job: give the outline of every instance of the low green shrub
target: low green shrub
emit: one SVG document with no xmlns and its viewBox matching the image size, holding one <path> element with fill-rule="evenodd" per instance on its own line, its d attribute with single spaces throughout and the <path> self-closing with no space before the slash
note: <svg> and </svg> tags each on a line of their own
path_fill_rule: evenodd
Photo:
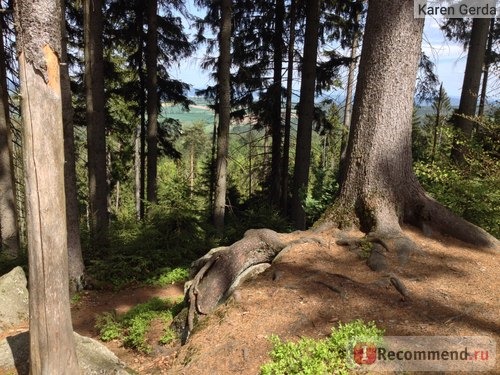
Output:
<svg viewBox="0 0 500 375">
<path fill-rule="evenodd" d="M 125 346 L 147 353 L 151 351 L 151 346 L 147 341 L 147 334 L 153 320 L 158 319 L 163 320 L 165 327 L 164 334 L 158 343 L 165 344 L 170 343 L 176 336 L 175 332 L 168 327 L 172 321 L 173 317 L 179 313 L 183 306 L 183 301 L 169 299 L 165 300 L 155 297 L 144 303 L 137 305 L 123 315 L 118 315 L 114 313 L 105 313 L 97 317 L 96 327 L 99 331 L 101 340 L 108 341 L 117 339 L 122 341 Z"/>
<path fill-rule="evenodd" d="M 357 320 L 346 324 L 340 324 L 338 328 L 333 328 L 331 335 L 327 338 L 319 340 L 315 340 L 310 338 L 303 338 L 296 342 L 286 342 L 274 335 L 269 338 L 274 346 L 270 354 L 271 362 L 264 364 L 261 368 L 261 375 L 286 375 L 303 374 L 318 375 L 327 374 L 346 375 L 350 373 L 354 366 L 347 352 L 354 343 L 354 340 L 361 341 L 367 340 L 374 341 L 381 340 L 384 331 L 376 326 L 373 322 L 365 323 L 361 320 Z"/>
</svg>

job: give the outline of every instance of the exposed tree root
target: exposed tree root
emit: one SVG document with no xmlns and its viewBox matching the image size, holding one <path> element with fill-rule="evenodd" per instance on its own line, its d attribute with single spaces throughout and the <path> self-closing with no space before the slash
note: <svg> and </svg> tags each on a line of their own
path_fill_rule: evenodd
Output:
<svg viewBox="0 0 500 375">
<path fill-rule="evenodd" d="M 361 257 L 366 259 L 368 267 L 382 276 L 375 284 L 393 288 L 402 296 L 402 300 L 408 300 L 411 294 L 401 280 L 392 273 L 388 259 L 396 259 L 399 266 L 405 266 L 413 254 L 420 250 L 416 244 L 404 234 L 400 226 L 400 222 L 406 222 L 421 227 L 428 236 L 434 230 L 449 235 L 466 242 L 484 248 L 498 250 L 498 240 L 480 228 L 459 217 L 429 197 L 420 188 L 419 193 L 407 199 L 399 213 L 389 205 L 385 205 L 379 201 L 368 203 L 363 207 L 358 206 L 350 215 L 357 214 L 362 228 L 369 231 L 364 237 L 355 237 L 346 232 L 334 230 L 337 245 L 346 246 Z M 193 262 L 191 272 L 192 281 L 185 284 L 185 293 L 188 306 L 183 342 L 184 344 L 193 328 L 196 315 L 206 315 L 211 313 L 221 302 L 225 301 L 244 280 L 267 269 L 273 261 L 298 244 L 315 243 L 321 246 L 329 246 L 320 236 L 305 236 L 293 241 L 285 241 L 284 236 L 268 229 L 248 230 L 241 240 L 228 247 L 221 247 L 213 249 L 203 257 Z M 330 220 L 324 219 L 312 233 L 331 232 L 334 228 L 330 211 Z M 320 284 L 343 296 L 343 289 L 335 284 L 321 281 Z M 341 212 L 345 213 L 345 205 L 336 205 L 344 208 Z M 273 274 L 273 280 L 277 280 L 279 276 Z M 338 277 L 349 278 L 338 274 Z"/>
<path fill-rule="evenodd" d="M 405 221 L 419 227 L 426 235 L 430 235 L 434 232 L 445 234 L 484 250 L 500 251 L 500 247 L 499 240 L 481 228 L 469 222 L 455 214 L 426 194 L 412 198 L 411 204 L 406 205 L 407 209 L 405 213 Z"/>
<path fill-rule="evenodd" d="M 227 299 L 239 284 L 248 278 L 265 270 L 276 256 L 286 245 L 280 234 L 268 229 L 260 229 L 258 230 L 250 230 L 245 233 L 244 238 L 230 246 L 213 249 L 206 255 L 193 263 L 191 273 L 194 277 L 191 282 L 186 284 L 185 292 L 189 305 L 183 337 L 184 344 L 193 328 L 196 313 L 206 315 L 213 311 L 217 305 Z"/>
</svg>

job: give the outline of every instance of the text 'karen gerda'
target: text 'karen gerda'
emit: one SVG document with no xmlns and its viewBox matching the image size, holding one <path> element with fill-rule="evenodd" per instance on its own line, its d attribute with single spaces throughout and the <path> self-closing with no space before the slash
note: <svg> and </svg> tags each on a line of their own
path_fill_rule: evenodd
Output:
<svg viewBox="0 0 500 375">
<path fill-rule="evenodd" d="M 415 18 L 422 18 L 426 16 L 439 16 L 452 18 L 463 17 L 470 17 L 485 18 L 496 17 L 500 15 L 497 2 L 493 0 L 488 2 L 482 1 L 463 1 L 457 2 L 449 1 L 431 2 L 417 0 L 415 3 Z"/>
</svg>

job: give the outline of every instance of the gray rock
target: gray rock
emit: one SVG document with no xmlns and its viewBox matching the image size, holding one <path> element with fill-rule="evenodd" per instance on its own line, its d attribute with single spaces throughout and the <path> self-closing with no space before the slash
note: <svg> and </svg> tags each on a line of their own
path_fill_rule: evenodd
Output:
<svg viewBox="0 0 500 375">
<path fill-rule="evenodd" d="M 112 352 L 99 342 L 90 338 L 75 333 L 75 339 L 78 361 L 84 375 L 129 375 L 135 373 L 126 367 Z M 29 332 L 25 332 L 0 340 L 0 373 L 16 373 L 20 375 L 29 375 Z"/>
<path fill-rule="evenodd" d="M 21 267 L 17 267 L 8 273 L 0 277 L 0 334 L 9 328 L 27 320 L 29 315 L 29 299 L 27 287 L 27 280 L 24 272 Z"/>
<path fill-rule="evenodd" d="M 0 334 L 15 325 L 28 321 L 29 317 L 29 296 L 27 288 L 27 280 L 22 267 L 16 267 L 10 272 L 0 278 Z M 84 375 L 127 375 L 133 373 L 107 348 L 96 340 L 74 333 L 78 360 Z M 6 373 L 10 374 L 29 375 L 29 332 L 23 332 L 0 340 L 0 374 Z"/>
</svg>

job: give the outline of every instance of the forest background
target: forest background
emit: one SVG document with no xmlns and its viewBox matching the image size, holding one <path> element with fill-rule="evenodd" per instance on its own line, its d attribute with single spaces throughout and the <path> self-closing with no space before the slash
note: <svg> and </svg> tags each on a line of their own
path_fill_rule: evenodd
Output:
<svg viewBox="0 0 500 375">
<path fill-rule="evenodd" d="M 95 192 L 89 189 L 90 142 L 86 119 L 84 77 L 86 59 L 83 47 L 83 10 L 79 1 L 67 1 L 66 6 L 69 69 L 73 94 L 76 185 L 79 232 L 71 237 L 82 244 L 84 262 L 76 279 L 83 279 L 84 267 L 88 283 L 118 285 L 169 278 L 171 272 L 185 276 L 187 265 L 209 248 L 236 241 L 248 228 L 263 227 L 284 231 L 300 228 L 290 211 L 295 160 L 298 93 L 302 68 L 305 14 L 299 2 L 295 19 L 290 18 L 292 3 L 285 2 L 284 30 L 278 30 L 283 38 L 280 86 L 279 122 L 283 132 L 287 115 L 291 125 L 288 150 L 278 149 L 280 162 L 287 153 L 287 172 L 278 178 L 289 183 L 279 198 L 273 197 L 274 178 L 272 92 L 276 78 L 272 78 L 276 41 L 263 34 L 249 35 L 244 31 L 255 27 L 264 30 L 275 21 L 265 18 L 267 4 L 252 7 L 244 1 L 234 6 L 231 119 L 223 231 L 213 222 L 218 114 L 215 86 L 193 88 L 173 77 L 182 76 L 171 72 L 186 69 L 188 56 L 201 56 L 200 63 L 209 74 L 217 75 L 217 9 L 201 1 L 192 15 L 193 4 L 158 2 L 157 98 L 158 106 L 157 150 L 158 155 L 157 172 L 146 171 L 151 147 L 148 120 L 148 29 L 147 7 L 141 2 L 104 1 L 102 38 L 104 62 L 105 108 L 105 185 L 106 218 L 95 217 Z M 478 109 L 474 136 L 467 142 L 466 163 L 456 163 L 451 154 L 457 132 L 452 119 L 459 100 L 449 100 L 430 56 L 422 55 L 413 122 L 414 169 L 420 181 L 429 193 L 456 213 L 498 237 L 500 233 L 498 151 L 498 128 L 500 121 L 498 97 L 498 20 L 492 20 L 486 53 L 488 57 L 483 82 L 485 92 L 476 94 Z M 342 149 L 346 142 L 349 124 L 347 103 L 352 103 L 352 93 L 346 92 L 346 77 L 350 69 L 355 73 L 366 8 L 361 1 L 325 2 L 322 12 L 316 96 L 310 157 L 310 174 L 300 198 L 308 227 L 317 220 L 338 193 Z M 3 218 L 2 272 L 16 263 L 25 263 L 26 243 L 21 131 L 19 121 L 18 80 L 13 21 L 9 13 L 3 13 L 3 29 L 9 105 L 15 199 L 16 239 L 11 243 Z M 441 24 L 443 35 L 467 52 L 472 21 L 442 19 Z M 155 184 L 157 192 L 148 198 L 148 186 Z M 285 85 L 287 71 L 291 71 L 292 86 Z M 253 14 L 256 23 L 238 22 Z M 193 25 L 196 34 L 189 36 L 185 26 Z M 296 44 L 290 44 L 292 26 L 296 35 Z M 238 48 L 238 43 L 256 48 L 248 51 Z M 1 8 L 10 9 L 10 1 L 4 1 Z M 293 109 L 286 114 L 286 100 Z M 293 59 L 285 59 L 287 51 Z"/>
</svg>

